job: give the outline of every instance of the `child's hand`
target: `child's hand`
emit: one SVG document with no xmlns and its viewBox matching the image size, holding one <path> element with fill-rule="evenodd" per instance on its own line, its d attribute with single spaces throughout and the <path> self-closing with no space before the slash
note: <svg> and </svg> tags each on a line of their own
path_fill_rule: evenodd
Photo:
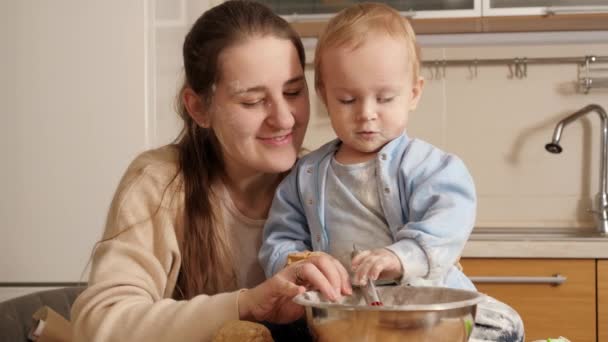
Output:
<svg viewBox="0 0 608 342">
<path fill-rule="evenodd" d="M 389 250 L 384 248 L 377 249 L 362 251 L 352 259 L 351 263 L 354 274 L 354 284 L 365 285 L 369 279 L 374 281 L 381 277 L 385 279 L 396 279 L 402 277 L 403 271 L 401 263 L 397 256 Z"/>
</svg>

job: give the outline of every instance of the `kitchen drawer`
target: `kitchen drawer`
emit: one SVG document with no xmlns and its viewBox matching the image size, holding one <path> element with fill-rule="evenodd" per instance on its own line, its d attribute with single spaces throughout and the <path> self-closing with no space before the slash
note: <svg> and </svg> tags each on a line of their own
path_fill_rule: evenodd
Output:
<svg viewBox="0 0 608 342">
<path fill-rule="evenodd" d="M 598 306 L 597 304 L 598 312 L 598 342 L 608 342 L 608 260 L 598 260 L 597 265 L 597 276 Z"/>
<path fill-rule="evenodd" d="M 483 282 L 474 282 L 479 291 L 496 298 L 508 304 L 518 311 L 524 322 L 527 341 L 563 336 L 573 341 L 582 342 L 596 342 L 596 259 L 513 259 L 469 258 L 460 260 L 466 275 L 472 278 L 483 279 Z M 565 277 L 565 281 L 558 285 L 543 281 L 553 279 L 557 275 Z"/>
</svg>

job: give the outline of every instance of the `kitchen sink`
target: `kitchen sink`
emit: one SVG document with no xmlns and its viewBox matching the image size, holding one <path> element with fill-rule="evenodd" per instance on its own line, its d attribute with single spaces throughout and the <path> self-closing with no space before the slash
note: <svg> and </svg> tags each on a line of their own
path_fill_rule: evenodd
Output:
<svg viewBox="0 0 608 342">
<path fill-rule="evenodd" d="M 592 229 L 586 228 L 480 228 L 474 228 L 469 240 L 476 241 L 490 240 L 494 241 L 568 241 L 608 241 L 608 236 L 600 233 Z"/>
</svg>

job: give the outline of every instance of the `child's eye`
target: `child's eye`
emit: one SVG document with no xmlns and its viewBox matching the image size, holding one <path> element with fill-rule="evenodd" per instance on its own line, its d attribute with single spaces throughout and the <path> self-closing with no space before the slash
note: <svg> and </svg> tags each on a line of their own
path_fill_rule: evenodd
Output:
<svg viewBox="0 0 608 342">
<path fill-rule="evenodd" d="M 338 99 L 339 102 L 343 104 L 351 104 L 355 102 L 355 98 L 345 98 L 343 99 Z"/>
<path fill-rule="evenodd" d="M 390 102 L 395 98 L 391 96 L 392 97 L 378 97 L 377 100 L 378 103 L 386 103 Z"/>
</svg>

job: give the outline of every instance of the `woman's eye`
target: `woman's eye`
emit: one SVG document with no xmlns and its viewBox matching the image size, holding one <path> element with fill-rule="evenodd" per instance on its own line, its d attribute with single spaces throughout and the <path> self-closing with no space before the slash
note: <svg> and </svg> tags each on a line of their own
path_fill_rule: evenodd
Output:
<svg viewBox="0 0 608 342">
<path fill-rule="evenodd" d="M 257 105 L 262 103 L 263 101 L 263 99 L 257 99 L 259 100 L 254 100 L 242 101 L 241 104 L 246 107 L 253 107 Z"/>
<path fill-rule="evenodd" d="M 290 90 L 288 90 L 284 91 L 284 95 L 288 97 L 297 97 L 302 91 L 301 87 L 300 89 Z"/>
<path fill-rule="evenodd" d="M 351 104 L 355 102 L 355 99 L 353 98 L 346 98 L 342 99 L 338 99 L 339 102 L 343 104 Z"/>
</svg>

